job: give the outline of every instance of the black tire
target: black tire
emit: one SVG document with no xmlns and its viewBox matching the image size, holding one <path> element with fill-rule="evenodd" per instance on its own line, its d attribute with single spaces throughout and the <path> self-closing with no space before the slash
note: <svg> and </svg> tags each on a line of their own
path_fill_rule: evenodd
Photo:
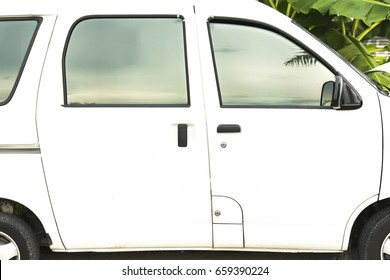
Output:
<svg viewBox="0 0 390 280">
<path fill-rule="evenodd" d="M 364 227 L 360 236 L 358 246 L 358 253 L 359 259 L 372 260 L 376 260 L 385 259 L 390 260 L 390 255 L 382 254 L 382 247 L 385 241 L 390 242 L 390 207 L 382 210 L 375 214 L 367 223 Z"/>
<path fill-rule="evenodd" d="M 40 254 L 38 241 L 36 236 L 28 224 L 17 216 L 3 213 L 0 213 L 0 241 L 2 245 L 12 242 L 16 247 L 18 251 L 18 255 L 11 259 L 20 259 L 24 260 L 31 259 L 39 259 L 39 254 Z M 1 251 L 1 245 L 0 248 Z"/>
</svg>

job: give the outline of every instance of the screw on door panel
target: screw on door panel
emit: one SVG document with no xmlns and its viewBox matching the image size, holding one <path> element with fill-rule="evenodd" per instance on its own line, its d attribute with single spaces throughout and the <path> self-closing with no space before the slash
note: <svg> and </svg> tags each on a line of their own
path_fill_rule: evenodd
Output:
<svg viewBox="0 0 390 280">
<path fill-rule="evenodd" d="M 223 148 L 226 148 L 227 147 L 227 143 L 225 142 L 221 142 L 220 146 Z"/>
<path fill-rule="evenodd" d="M 219 210 L 216 210 L 214 213 L 215 216 L 218 217 L 222 214 L 221 213 Z"/>
</svg>

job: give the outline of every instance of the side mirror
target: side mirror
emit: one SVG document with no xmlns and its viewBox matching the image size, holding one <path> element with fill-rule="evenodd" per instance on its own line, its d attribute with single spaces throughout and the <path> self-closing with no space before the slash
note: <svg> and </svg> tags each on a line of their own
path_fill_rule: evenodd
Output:
<svg viewBox="0 0 390 280">
<path fill-rule="evenodd" d="M 323 107 L 331 107 L 337 110 L 352 110 L 359 109 L 362 105 L 362 100 L 358 94 L 358 93 L 353 90 L 348 84 L 344 82 L 343 78 L 337 75 L 335 81 L 330 81 L 325 83 L 322 88 L 321 98 L 320 105 Z"/>
<path fill-rule="evenodd" d="M 331 81 L 329 81 L 324 84 L 322 88 L 321 98 L 321 102 L 320 106 L 332 106 L 332 103 L 334 91 L 335 82 Z"/>
<path fill-rule="evenodd" d="M 337 110 L 342 108 L 341 107 L 342 103 L 341 100 L 343 96 L 343 92 L 344 84 L 343 80 L 341 76 L 336 76 L 335 82 L 334 85 L 334 89 L 332 103 L 332 107 Z"/>
</svg>

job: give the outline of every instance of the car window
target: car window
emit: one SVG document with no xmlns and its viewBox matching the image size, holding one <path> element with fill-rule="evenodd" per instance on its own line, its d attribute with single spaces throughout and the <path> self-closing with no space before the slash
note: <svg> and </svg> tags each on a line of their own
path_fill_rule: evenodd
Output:
<svg viewBox="0 0 390 280">
<path fill-rule="evenodd" d="M 74 27 L 69 40 L 64 60 L 65 82 L 65 105 L 136 105 L 159 105 L 188 106 L 190 101 L 188 95 L 184 27 L 184 21 L 179 18 L 88 18 L 81 21 Z"/>
<path fill-rule="evenodd" d="M 330 108 L 329 104 L 320 101 L 325 83 L 335 80 L 335 75 L 319 61 L 309 53 L 293 42 L 281 35 L 269 30 L 257 27 L 230 23 L 210 23 L 210 32 L 220 95 L 220 102 L 222 107 L 236 106 L 275 107 L 317 107 Z"/>
<path fill-rule="evenodd" d="M 29 47 L 34 37 L 34 34 L 39 22 L 34 19 L 29 20 L 27 19 L 8 19 L 6 20 L 0 20 L 0 105 L 3 105 L 9 102 L 12 97 L 17 85 L 30 49 Z"/>
</svg>

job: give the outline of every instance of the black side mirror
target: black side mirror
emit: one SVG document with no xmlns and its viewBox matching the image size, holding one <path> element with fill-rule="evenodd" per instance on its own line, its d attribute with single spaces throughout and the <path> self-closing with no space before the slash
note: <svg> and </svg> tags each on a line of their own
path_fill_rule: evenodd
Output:
<svg viewBox="0 0 390 280">
<path fill-rule="evenodd" d="M 344 83 L 343 79 L 342 77 L 337 75 L 335 81 L 334 85 L 334 89 L 332 103 L 332 107 L 337 110 L 340 109 L 341 109 L 342 102 L 341 101 L 343 95 Z"/>
<path fill-rule="evenodd" d="M 358 93 L 351 88 L 343 79 L 341 76 L 336 76 L 335 81 L 330 81 L 325 83 L 322 88 L 321 99 L 321 107 L 331 107 L 337 110 L 353 110 L 358 109 L 362 107 L 362 100 Z"/>
</svg>

